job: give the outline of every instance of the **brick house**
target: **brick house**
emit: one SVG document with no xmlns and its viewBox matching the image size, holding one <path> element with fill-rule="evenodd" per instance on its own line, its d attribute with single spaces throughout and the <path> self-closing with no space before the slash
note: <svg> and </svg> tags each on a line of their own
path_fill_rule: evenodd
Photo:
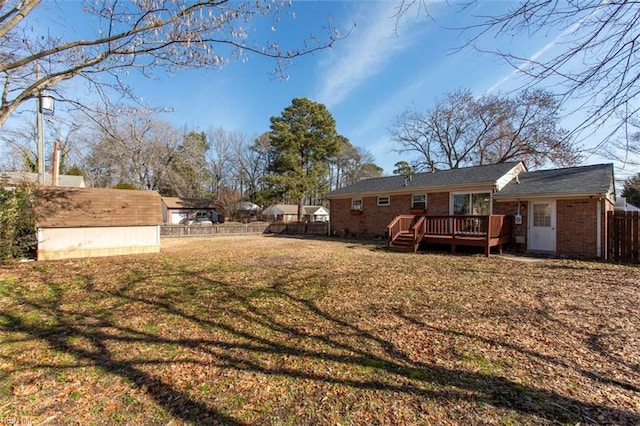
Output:
<svg viewBox="0 0 640 426">
<path fill-rule="evenodd" d="M 312 222 L 327 222 L 329 219 L 329 214 L 328 210 L 321 206 L 315 206 L 307 205 L 303 206 L 303 216 L 302 220 L 298 220 L 298 205 L 288 204 L 273 204 L 262 211 L 262 216 L 270 222 L 280 222 L 287 223 L 307 221 Z"/>
<path fill-rule="evenodd" d="M 162 222 L 161 197 L 154 191 L 119 190 L 115 189 L 84 188 L 41 187 L 35 190 L 36 216 L 37 260 L 48 260 L 148 253 L 156 253 L 160 251 L 160 226 Z"/>
<path fill-rule="evenodd" d="M 162 215 L 163 223 L 168 224 L 179 224 L 182 219 L 196 219 L 201 218 L 209 220 L 215 223 L 220 222 L 222 218 L 219 212 L 223 210 L 215 200 L 207 198 L 192 198 L 170 197 L 162 197 Z"/>
<path fill-rule="evenodd" d="M 521 161 L 415 174 L 410 176 L 393 176 L 364 180 L 329 193 L 332 235 L 385 236 L 388 224 L 401 215 L 451 216 L 464 215 L 504 215 L 511 220 L 511 243 L 521 251 L 550 253 L 574 257 L 593 258 L 605 257 L 606 251 L 606 212 L 614 209 L 615 199 L 613 164 L 606 164 L 529 172 Z"/>
</svg>

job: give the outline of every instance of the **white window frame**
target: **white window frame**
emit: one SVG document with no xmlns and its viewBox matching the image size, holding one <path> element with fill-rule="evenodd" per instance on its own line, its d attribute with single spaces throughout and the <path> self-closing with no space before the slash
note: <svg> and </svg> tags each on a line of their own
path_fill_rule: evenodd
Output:
<svg viewBox="0 0 640 426">
<path fill-rule="evenodd" d="M 380 206 L 390 206 L 390 196 L 378 196 L 377 199 L 377 205 Z M 382 201 L 385 200 L 386 200 L 386 202 Z"/>
<path fill-rule="evenodd" d="M 351 201 L 351 211 L 363 211 L 363 203 L 362 198 L 352 198 Z"/>
<path fill-rule="evenodd" d="M 455 215 L 454 208 L 454 197 L 457 195 L 464 195 L 469 197 L 469 205 L 472 206 L 472 195 L 477 194 L 489 194 L 489 210 L 488 214 L 491 215 L 493 206 L 492 199 L 492 192 L 490 191 L 482 190 L 480 191 L 456 192 L 450 193 L 450 211 L 449 209 L 451 215 Z M 471 211 L 470 213 L 465 213 L 461 215 L 474 215 Z"/>
<path fill-rule="evenodd" d="M 412 194 L 411 199 L 411 204 L 410 208 L 413 209 L 422 209 L 426 210 L 427 208 L 427 194 Z M 416 207 L 415 204 L 415 197 L 423 197 L 424 199 L 424 207 Z M 419 202 L 422 203 L 422 201 Z"/>
</svg>

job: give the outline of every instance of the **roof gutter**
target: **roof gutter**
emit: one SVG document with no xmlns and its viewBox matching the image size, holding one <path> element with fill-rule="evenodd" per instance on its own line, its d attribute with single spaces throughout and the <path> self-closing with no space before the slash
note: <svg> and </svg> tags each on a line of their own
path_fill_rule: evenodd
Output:
<svg viewBox="0 0 640 426">
<path fill-rule="evenodd" d="M 590 197 L 601 197 L 606 199 L 611 202 L 609 198 L 606 193 L 559 193 L 537 194 L 504 195 L 499 195 L 501 194 L 497 193 L 493 195 L 493 199 L 498 202 L 519 201 L 523 201 L 535 199 L 547 199 L 551 198 L 558 199 L 570 199 Z"/>
<path fill-rule="evenodd" d="M 485 182 L 469 184 L 464 184 L 440 186 L 405 187 L 398 189 L 361 192 L 355 192 L 335 194 L 328 194 L 326 198 L 331 199 L 350 198 L 356 196 L 360 197 L 365 196 L 392 195 L 397 195 L 421 192 L 433 193 L 434 192 L 454 192 L 462 190 L 474 191 L 477 190 L 487 190 L 491 193 L 496 184 L 493 180 L 489 182 Z"/>
</svg>

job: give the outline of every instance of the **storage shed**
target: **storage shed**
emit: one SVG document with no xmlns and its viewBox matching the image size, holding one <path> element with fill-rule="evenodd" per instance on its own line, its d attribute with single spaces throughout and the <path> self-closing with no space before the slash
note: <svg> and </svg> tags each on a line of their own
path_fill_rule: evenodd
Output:
<svg viewBox="0 0 640 426">
<path fill-rule="evenodd" d="M 146 191 L 86 188 L 39 187 L 35 192 L 36 208 L 37 260 L 45 260 L 151 253 L 160 252 L 160 226 L 162 219 L 161 198 L 155 191 Z"/>
</svg>

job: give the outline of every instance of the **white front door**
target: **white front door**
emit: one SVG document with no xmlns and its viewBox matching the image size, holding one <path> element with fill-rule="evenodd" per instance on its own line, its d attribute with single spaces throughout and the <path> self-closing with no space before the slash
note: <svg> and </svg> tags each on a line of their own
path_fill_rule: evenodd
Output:
<svg viewBox="0 0 640 426">
<path fill-rule="evenodd" d="M 532 251 L 547 252 L 556 252 L 556 203 L 552 200 L 548 201 L 533 201 L 529 203 L 528 232 L 528 250 Z"/>
</svg>

